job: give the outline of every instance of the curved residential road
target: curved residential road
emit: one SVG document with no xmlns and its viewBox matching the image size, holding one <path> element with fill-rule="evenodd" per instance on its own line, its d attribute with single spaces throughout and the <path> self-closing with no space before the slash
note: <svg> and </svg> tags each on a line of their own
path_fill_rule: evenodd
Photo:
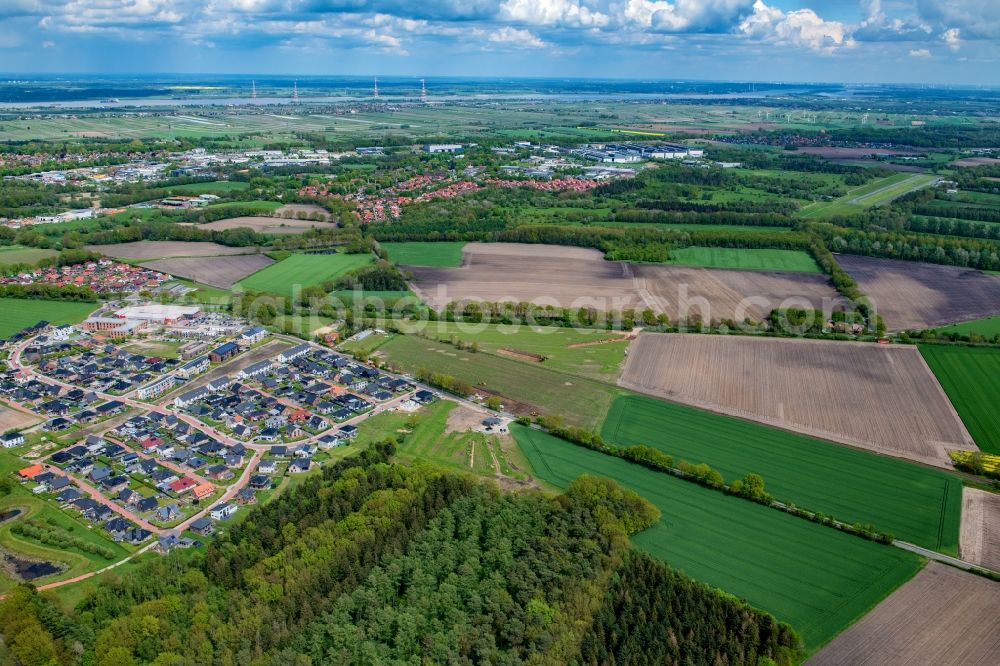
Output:
<svg viewBox="0 0 1000 666">
<path fill-rule="evenodd" d="M 271 444 L 245 443 L 231 437 L 191 416 L 156 404 L 144 402 L 130 397 L 94 392 L 99 399 L 120 401 L 130 407 L 143 411 L 175 416 L 193 428 L 230 446 L 240 444 L 253 451 L 253 455 L 237 481 L 230 485 L 213 505 L 231 500 L 248 483 L 251 476 L 256 470 L 263 455 L 271 449 Z M 101 494 L 89 485 L 74 478 L 73 481 L 93 497 L 118 513 L 156 534 L 180 533 L 209 512 L 211 507 L 206 507 L 172 528 L 157 528 L 107 499 L 96 497 Z M 31 377 L 71 390 L 79 387 L 50 377 L 21 362 L 22 352 L 34 338 L 20 342 L 8 357 L 8 364 Z M 101 569 L 72 578 L 40 585 L 37 589 L 42 590 L 52 589 L 83 581 L 111 570 L 150 550 L 157 542 L 153 541 L 126 557 Z M 337 424 L 337 427 L 357 424 L 373 416 L 395 408 L 413 396 L 414 390 L 377 405 L 373 409 Z M 404 379 L 410 384 L 487 414 L 495 414 L 482 405 L 473 401 L 443 393 L 410 377 L 402 377 L 394 373 L 384 373 L 391 376 Z M 326 430 L 292 445 L 312 444 L 331 431 Z M 514 419 L 513 414 L 498 412 L 500 416 Z M 318 349 L 328 349 L 309 343 Z M 287 339 L 298 344 L 302 341 Z M 276 334 L 275 338 L 286 339 Z"/>
</svg>

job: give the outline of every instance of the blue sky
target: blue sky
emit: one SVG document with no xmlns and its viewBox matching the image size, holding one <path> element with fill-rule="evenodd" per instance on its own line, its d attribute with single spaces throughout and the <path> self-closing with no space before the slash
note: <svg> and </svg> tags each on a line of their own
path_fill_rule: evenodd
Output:
<svg viewBox="0 0 1000 666">
<path fill-rule="evenodd" d="M 108 73 L 193 72 L 256 74 L 307 74 L 618 77 L 628 78 L 1000 84 L 1000 0 L 805 0 L 337 0 L 0 0 L 0 71 Z"/>
</svg>

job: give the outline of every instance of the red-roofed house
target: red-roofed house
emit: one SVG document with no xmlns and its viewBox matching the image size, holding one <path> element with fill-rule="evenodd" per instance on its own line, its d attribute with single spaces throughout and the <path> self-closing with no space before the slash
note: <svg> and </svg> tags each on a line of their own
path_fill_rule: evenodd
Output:
<svg viewBox="0 0 1000 666">
<path fill-rule="evenodd" d="M 185 492 L 191 489 L 197 485 L 195 481 L 189 477 L 183 477 L 171 483 L 169 487 L 174 492 L 180 494 Z"/>
<path fill-rule="evenodd" d="M 21 469 L 18 473 L 22 478 L 27 479 L 33 479 L 37 476 L 42 473 L 44 468 L 41 464 L 35 464 L 28 467 Z"/>
</svg>

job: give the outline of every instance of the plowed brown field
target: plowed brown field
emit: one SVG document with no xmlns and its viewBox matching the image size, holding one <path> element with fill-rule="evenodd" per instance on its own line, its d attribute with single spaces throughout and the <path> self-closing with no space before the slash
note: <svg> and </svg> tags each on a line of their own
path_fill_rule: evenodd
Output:
<svg viewBox="0 0 1000 666">
<path fill-rule="evenodd" d="M 807 666 L 994 666 L 1000 653 L 1000 584 L 932 561 L 919 574 L 888 597 L 871 612 L 835 639 L 807 662 Z"/>
<path fill-rule="evenodd" d="M 223 289 L 229 289 L 238 281 L 253 273 L 274 263 L 272 259 L 263 255 L 239 255 L 235 256 L 176 258 L 142 263 L 141 266 Z"/>
<path fill-rule="evenodd" d="M 256 252 L 256 248 L 250 247 L 231 247 L 211 242 L 157 241 L 141 241 L 109 245 L 90 245 L 85 248 L 108 256 L 129 259 L 140 259 L 144 260 L 179 257 L 196 257 L 230 255 L 252 254 Z"/>
<path fill-rule="evenodd" d="M 329 222 L 319 222 L 307 220 L 287 219 L 280 217 L 252 216 L 244 216 L 214 221 L 209 223 L 194 225 L 201 229 L 222 230 L 244 227 L 252 229 L 258 233 L 269 234 L 295 234 L 311 228 L 333 228 Z"/>
<path fill-rule="evenodd" d="M 643 333 L 631 346 L 620 384 L 629 389 L 827 439 L 951 469 L 947 449 L 975 450 L 974 444 L 942 390 L 915 347 L 789 339 Z"/>
<path fill-rule="evenodd" d="M 862 292 L 871 298 L 876 308 L 890 330 L 923 329 L 1000 314 L 1000 277 L 987 275 L 973 269 L 888 259 L 843 255 L 836 258 L 839 264 L 857 281 Z"/>
<path fill-rule="evenodd" d="M 728 318 L 762 320 L 777 306 L 824 308 L 824 299 L 837 300 L 837 295 L 825 276 L 695 268 L 658 265 L 635 265 L 604 260 L 602 252 L 590 249 L 560 246 L 500 243 L 470 243 L 464 247 L 462 266 L 458 268 L 406 267 L 414 277 L 413 289 L 437 310 L 454 301 L 525 302 L 569 308 L 589 307 L 602 311 L 649 308 L 668 315 L 672 320 L 683 319 L 689 314 L 698 315 L 705 321 Z"/>
<path fill-rule="evenodd" d="M 960 553 L 961 559 L 1000 571 L 1000 495 L 972 488 L 964 487 L 963 494 L 962 518 L 960 537 Z"/>
</svg>

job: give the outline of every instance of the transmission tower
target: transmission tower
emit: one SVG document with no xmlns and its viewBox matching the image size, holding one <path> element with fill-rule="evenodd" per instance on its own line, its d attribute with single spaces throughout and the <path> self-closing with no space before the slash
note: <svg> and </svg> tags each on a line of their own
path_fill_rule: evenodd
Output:
<svg viewBox="0 0 1000 666">
<path fill-rule="evenodd" d="M 299 95 L 297 87 L 297 80 L 293 82 L 293 103 L 298 103 L 299 101 Z"/>
<path fill-rule="evenodd" d="M 254 101 L 255 100 L 257 99 L 257 93 L 255 85 L 255 80 L 252 80 L 252 90 L 251 97 Z"/>
<path fill-rule="evenodd" d="M 379 97 L 379 93 L 377 77 L 378 76 L 374 77 L 374 88 L 373 95 L 374 99 Z"/>
<path fill-rule="evenodd" d="M 423 103 L 427 103 L 427 93 L 425 81 L 424 79 L 421 79 L 421 100 Z"/>
</svg>

